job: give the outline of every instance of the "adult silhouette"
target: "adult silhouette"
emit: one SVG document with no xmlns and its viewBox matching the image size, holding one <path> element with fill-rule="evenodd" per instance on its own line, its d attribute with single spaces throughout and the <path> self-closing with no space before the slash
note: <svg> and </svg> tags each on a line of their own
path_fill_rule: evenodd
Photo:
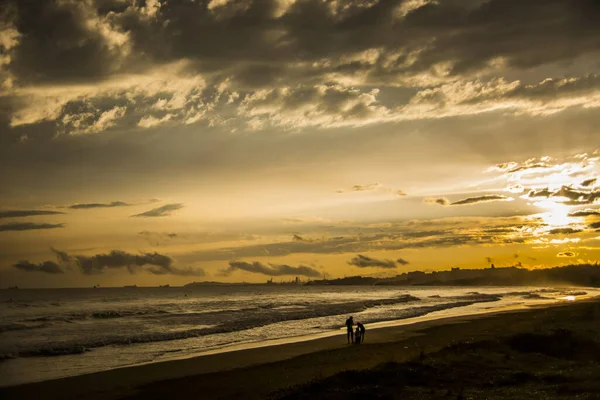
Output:
<svg viewBox="0 0 600 400">
<path fill-rule="evenodd" d="M 354 341 L 354 339 L 353 324 L 354 326 L 353 317 L 351 316 L 346 320 L 345 324 L 347 328 L 347 339 L 348 343 L 353 343 Z"/>
<path fill-rule="evenodd" d="M 366 330 L 363 324 L 359 322 L 357 322 L 357 329 L 359 330 L 360 334 L 360 338 L 361 342 L 364 342 L 365 332 Z"/>
</svg>

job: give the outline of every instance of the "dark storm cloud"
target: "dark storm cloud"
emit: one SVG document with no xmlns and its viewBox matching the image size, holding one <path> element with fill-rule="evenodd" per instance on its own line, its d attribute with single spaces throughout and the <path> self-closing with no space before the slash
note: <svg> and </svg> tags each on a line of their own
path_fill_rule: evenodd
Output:
<svg viewBox="0 0 600 400">
<path fill-rule="evenodd" d="M 174 204 L 167 204 L 163 206 L 156 208 L 150 210 L 140 214 L 132 215 L 132 217 L 158 217 L 167 216 L 171 215 L 171 213 L 184 207 L 184 205 L 180 203 L 176 203 Z"/>
<path fill-rule="evenodd" d="M 97 16 L 93 2 L 33 0 L 35 1 L 10 1 L 4 5 L 13 12 L 6 16 L 19 34 L 19 45 L 12 50 L 9 70 L 19 79 L 25 81 L 76 81 L 89 80 L 108 75 L 119 67 L 118 47 L 111 43 L 110 37 L 98 25 L 94 26 L 94 22 L 101 22 Z"/>
<path fill-rule="evenodd" d="M 406 0 L 325 2 L 321 0 L 198 1 L 116 2 L 105 0 L 45 2 L 11 0 L 3 22 L 15 37 L 5 50 L 11 61 L 4 68 L 15 88 L 29 88 L 42 84 L 89 83 L 83 92 L 70 91 L 71 95 L 47 96 L 40 87 L 37 94 L 17 89 L 10 97 L 9 115 L 16 131 L 20 125 L 51 123 L 59 134 L 95 133 L 114 128 L 151 128 L 163 124 L 188 124 L 203 121 L 212 126 L 231 119 L 233 113 L 252 130 L 267 126 L 318 127 L 358 126 L 378 122 L 444 117 L 495 110 L 495 101 L 528 111 L 527 101 L 555 101 L 563 96 L 582 96 L 600 89 L 600 78 L 594 75 L 572 79 L 543 80 L 537 85 L 487 78 L 500 75 L 499 70 L 524 70 L 551 63 L 563 73 L 558 61 L 574 62 L 579 56 L 596 57 L 600 34 L 594 22 L 600 15 L 596 0 L 556 0 L 519 2 L 515 0 L 411 1 Z M 157 72 L 167 74 L 173 64 L 181 67 L 162 82 L 162 89 L 146 91 L 147 83 L 120 87 L 115 82 L 127 74 L 142 76 Z M 382 106 L 378 97 L 386 88 L 419 87 L 423 88 L 413 101 L 386 96 L 393 104 Z M 183 76 L 199 78 L 194 82 L 180 82 Z M 487 108 L 473 107 L 474 103 L 488 104 Z M 572 104 L 590 104 L 580 99 Z"/>
<path fill-rule="evenodd" d="M 489 61 L 497 57 L 505 57 L 509 65 L 525 68 L 566 59 L 571 59 L 580 55 L 597 51 L 596 45 L 599 34 L 594 22 L 600 15 L 600 7 L 595 0 L 577 0 L 569 3 L 559 0 L 521 2 L 517 0 L 474 1 L 442 1 L 436 5 L 432 3 L 407 16 L 407 23 L 418 31 L 437 37 L 436 43 L 425 51 L 419 64 L 430 65 L 437 61 L 453 59 L 456 63 L 452 71 L 457 72 L 482 67 Z M 512 28 L 499 34 L 499 30 L 508 26 Z"/>
<path fill-rule="evenodd" d="M 50 261 L 46 261 L 42 263 L 37 264 L 31 263 L 28 261 L 20 261 L 12 266 L 22 271 L 33 272 L 40 272 L 52 274 L 63 274 L 64 272 L 62 268 L 57 263 Z"/>
<path fill-rule="evenodd" d="M 395 262 L 391 260 L 383 260 L 377 259 L 359 254 L 350 260 L 347 264 L 362 268 L 368 267 L 385 268 L 396 268 Z"/>
<path fill-rule="evenodd" d="M 289 275 L 294 276 L 317 277 L 321 277 L 321 272 L 313 268 L 301 265 L 296 267 L 287 265 L 279 265 L 271 264 L 267 265 L 259 262 L 250 263 L 241 261 L 230 261 L 228 268 L 221 271 L 222 275 L 228 275 L 238 270 L 275 277 L 276 276 L 284 276 Z"/>
<path fill-rule="evenodd" d="M 61 223 L 60 224 L 38 223 L 12 223 L 10 224 L 0 225 L 0 232 L 5 231 L 27 231 L 32 230 L 49 229 L 62 228 L 66 225 Z"/>
<path fill-rule="evenodd" d="M 92 256 L 78 255 L 70 255 L 66 252 L 52 249 L 60 263 L 73 264 L 80 269 L 83 274 L 88 275 L 99 274 L 111 269 L 120 269 L 125 268 L 132 274 L 143 267 L 145 271 L 157 275 L 164 275 L 205 276 L 205 271 L 200 268 L 195 269 L 189 268 L 179 268 L 173 265 L 175 261 L 170 257 L 156 252 L 150 253 L 133 254 L 119 250 L 114 250 L 105 254 L 97 254 Z"/>
<path fill-rule="evenodd" d="M 46 210 L 7 210 L 1 211 L 0 209 L 0 218 L 9 218 L 24 217 L 33 216 L 46 215 L 50 215 L 65 214 L 62 212 Z"/>
<path fill-rule="evenodd" d="M 584 210 L 580 210 L 570 213 L 569 214 L 570 217 L 579 217 L 596 216 L 600 216 L 600 209 L 586 209 Z"/>
<path fill-rule="evenodd" d="M 90 203 L 74 204 L 69 206 L 68 208 L 71 209 L 85 209 L 104 208 L 121 207 L 126 206 L 130 206 L 132 205 L 121 201 L 113 201 L 115 202 L 105 203 Z"/>
<path fill-rule="evenodd" d="M 355 72 L 368 71 L 375 76 L 393 74 L 407 69 L 424 71 L 441 62 L 454 61 L 453 73 L 484 67 L 491 60 L 504 56 L 509 65 L 525 68 L 597 51 L 598 30 L 595 23 L 600 17 L 600 8 L 595 0 L 556 0 L 524 2 L 513 0 L 431 2 L 401 18 L 397 15 L 405 1 L 341 2 L 337 6 L 317 0 L 296 1 L 278 19 L 278 1 L 266 0 L 258 2 L 248 2 L 244 7 L 238 2 L 228 2 L 225 6 L 209 10 L 203 2 L 164 2 L 154 21 L 143 23 L 139 17 L 132 34 L 137 49 L 162 58 L 188 57 L 203 61 L 205 68 L 216 68 L 225 64 L 238 69 L 244 83 L 255 84 L 264 78 L 264 70 L 259 75 L 251 71 L 270 66 L 271 82 L 284 74 L 296 78 L 311 73 L 310 69 L 298 71 L 288 67 L 283 61 L 297 60 L 298 54 L 304 62 L 317 61 L 325 58 L 336 59 L 346 54 L 382 47 L 385 53 L 395 54 L 398 49 L 420 50 L 418 59 L 412 65 L 406 62 L 407 54 L 396 55 L 392 63 L 379 60 L 374 64 L 361 59 L 349 60 L 316 72 L 320 73 L 338 70 Z M 191 38 L 209 37 L 218 39 L 198 45 Z M 507 26 L 512 28 L 498 34 L 499 29 Z"/>
<path fill-rule="evenodd" d="M 595 229 L 599 229 L 600 227 L 600 221 L 598 222 L 594 222 L 590 224 L 589 225 L 590 228 Z"/>
<path fill-rule="evenodd" d="M 402 258 L 399 258 L 395 261 L 400 265 L 408 265 L 410 262 Z"/>
<path fill-rule="evenodd" d="M 600 18 L 600 8 L 595 0 L 554 0 L 525 2 L 513 0 L 422 2 L 427 4 L 404 15 L 411 3 L 401 0 L 364 2 L 348 1 L 336 5 L 318 0 L 299 0 L 286 7 L 284 1 L 270 0 L 248 2 L 230 1 L 217 8 L 214 2 L 163 1 L 158 8 L 142 3 L 106 7 L 107 1 L 74 2 L 13 1 L 14 11 L 11 22 L 21 35 L 20 44 L 15 48 L 10 70 L 18 73 L 19 78 L 34 80 L 89 79 L 133 68 L 142 68 L 150 64 L 185 59 L 195 60 L 200 68 L 216 75 L 231 74 L 244 86 L 271 85 L 282 81 L 319 80 L 327 73 L 342 72 L 349 75 L 366 71 L 371 79 L 391 78 L 400 75 L 425 71 L 442 62 L 452 62 L 451 74 L 485 68 L 491 61 L 502 57 L 509 66 L 526 68 L 597 52 L 598 30 L 595 22 Z M 342 57 L 371 49 L 381 49 L 381 54 L 373 59 Z M 306 63 L 304 67 L 292 66 L 299 61 Z M 339 62 L 328 63 L 320 62 L 328 58 Z"/>
<path fill-rule="evenodd" d="M 484 196 L 472 197 L 468 198 L 451 203 L 450 205 L 468 205 L 483 202 L 497 201 L 501 201 L 508 200 L 508 198 L 504 196 L 500 195 L 482 195 Z"/>
</svg>

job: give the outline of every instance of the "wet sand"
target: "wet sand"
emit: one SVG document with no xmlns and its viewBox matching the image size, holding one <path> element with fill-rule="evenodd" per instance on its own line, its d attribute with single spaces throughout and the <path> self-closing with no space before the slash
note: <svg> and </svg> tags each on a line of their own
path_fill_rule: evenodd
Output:
<svg viewBox="0 0 600 400">
<path fill-rule="evenodd" d="M 186 359 L 144 365 L 0 389 L 1 399 L 115 399 L 119 398 L 152 399 L 199 397 L 206 399 L 258 399 L 272 397 L 297 396 L 312 389 L 305 384 L 319 381 L 344 371 L 371 369 L 383 363 L 400 363 L 425 357 L 435 357 L 442 349 L 462 343 L 471 343 L 489 340 L 502 341 L 516 334 L 572 326 L 574 322 L 582 320 L 575 315 L 588 315 L 592 312 L 600 321 L 600 301 L 593 299 L 575 303 L 564 303 L 548 307 L 450 318 L 419 322 L 415 324 L 367 330 L 366 343 L 359 345 L 346 344 L 345 331 L 340 331 L 340 335 L 313 340 L 207 355 Z M 597 323 L 596 319 L 588 319 L 585 329 Z"/>
</svg>

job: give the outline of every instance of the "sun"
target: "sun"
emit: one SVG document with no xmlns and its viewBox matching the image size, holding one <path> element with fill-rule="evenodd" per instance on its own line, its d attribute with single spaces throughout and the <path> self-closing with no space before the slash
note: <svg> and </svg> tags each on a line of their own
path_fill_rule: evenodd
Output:
<svg viewBox="0 0 600 400">
<path fill-rule="evenodd" d="M 554 228 L 568 226 L 575 223 L 579 222 L 577 218 L 569 217 L 569 207 L 561 203 L 550 200 L 543 200 L 534 203 L 535 206 L 545 209 L 550 210 L 549 212 L 546 212 L 539 215 L 542 219 L 550 228 Z"/>
</svg>

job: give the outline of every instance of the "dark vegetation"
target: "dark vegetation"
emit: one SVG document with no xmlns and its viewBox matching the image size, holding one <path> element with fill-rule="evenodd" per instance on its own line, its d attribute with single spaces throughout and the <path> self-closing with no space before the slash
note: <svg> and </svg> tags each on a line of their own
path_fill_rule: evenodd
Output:
<svg viewBox="0 0 600 400">
<path fill-rule="evenodd" d="M 449 271 L 439 271 L 428 273 L 417 271 L 405 273 L 388 278 L 380 278 L 356 276 L 327 280 L 310 281 L 306 285 L 396 285 L 400 286 L 425 285 L 474 286 L 498 285 L 503 286 L 544 285 L 555 284 L 600 287 L 600 265 L 596 264 L 581 264 L 542 269 L 531 270 L 517 266 L 503 268 L 467 269 L 453 268 Z"/>
</svg>

